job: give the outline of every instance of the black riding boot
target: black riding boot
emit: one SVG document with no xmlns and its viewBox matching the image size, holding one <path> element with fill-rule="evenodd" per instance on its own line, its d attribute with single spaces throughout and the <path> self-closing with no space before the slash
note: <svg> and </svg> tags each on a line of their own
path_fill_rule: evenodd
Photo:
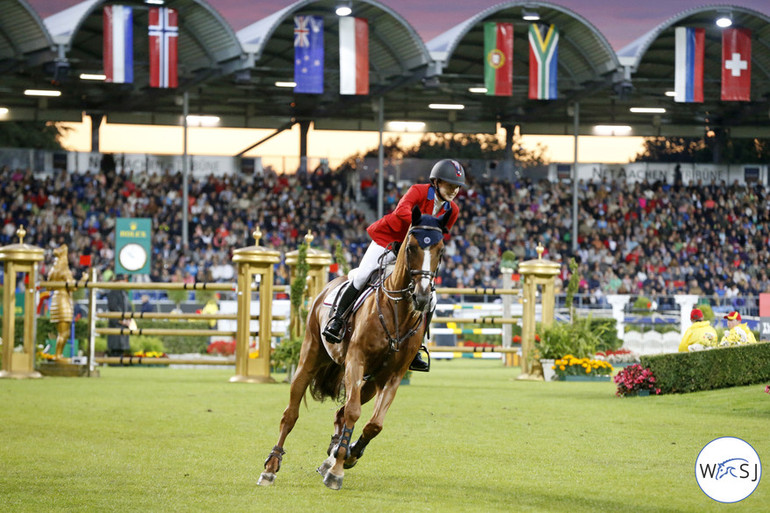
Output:
<svg viewBox="0 0 770 513">
<path fill-rule="evenodd" d="M 429 362 L 424 361 L 421 357 L 421 351 L 418 351 L 418 352 L 409 367 L 409 371 L 410 370 L 421 372 L 429 372 L 430 366 Z M 425 346 L 421 347 L 422 350 Z"/>
<path fill-rule="evenodd" d="M 345 316 L 359 295 L 360 291 L 354 287 L 351 282 L 342 294 L 332 317 L 328 322 L 323 332 L 323 335 L 329 343 L 335 344 L 341 342 L 343 338 L 343 331 L 345 322 Z"/>
</svg>

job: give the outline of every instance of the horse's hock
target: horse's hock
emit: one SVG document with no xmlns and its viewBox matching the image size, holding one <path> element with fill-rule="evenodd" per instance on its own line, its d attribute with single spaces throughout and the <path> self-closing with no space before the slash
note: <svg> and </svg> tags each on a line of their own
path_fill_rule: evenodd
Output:
<svg viewBox="0 0 770 513">
<path fill-rule="evenodd" d="M 4 273 L 5 281 L 3 289 L 3 320 L 2 337 L 3 341 L 1 378 L 39 378 L 43 376 L 34 369 L 35 351 L 34 339 L 35 321 L 34 315 L 35 309 L 34 301 L 39 264 L 44 258 L 44 249 L 22 243 L 27 231 L 22 226 L 16 231 L 20 242 L 0 248 L 0 261 L 4 261 Z M 15 329 L 15 292 L 17 285 L 17 273 L 25 273 L 27 278 L 24 290 L 24 313 L 23 318 L 24 340 L 21 353 L 14 351 Z"/>
<path fill-rule="evenodd" d="M 523 278 L 522 352 L 521 363 L 521 373 L 518 378 L 524 380 L 543 380 L 543 374 L 539 362 L 532 358 L 535 340 L 536 312 L 535 313 L 537 290 L 538 286 L 542 286 L 541 295 L 541 322 L 543 326 L 548 326 L 553 322 L 554 316 L 555 294 L 554 288 L 555 278 L 558 274 L 560 269 L 560 264 L 541 258 L 545 248 L 539 243 L 537 247 L 538 258 L 519 263 L 519 272 Z"/>
<path fill-rule="evenodd" d="M 254 231 L 255 245 L 233 251 L 233 262 L 237 264 L 237 322 L 235 375 L 229 381 L 234 382 L 261 383 L 275 382 L 270 375 L 271 329 L 263 328 L 270 325 L 272 312 L 274 265 L 280 262 L 280 252 L 258 245 L 262 234 L 258 228 Z M 250 308 L 251 296 L 257 277 L 259 277 L 259 309 L 260 327 L 258 335 L 259 357 L 249 358 Z M 260 322 L 267 318 L 268 322 Z"/>
</svg>

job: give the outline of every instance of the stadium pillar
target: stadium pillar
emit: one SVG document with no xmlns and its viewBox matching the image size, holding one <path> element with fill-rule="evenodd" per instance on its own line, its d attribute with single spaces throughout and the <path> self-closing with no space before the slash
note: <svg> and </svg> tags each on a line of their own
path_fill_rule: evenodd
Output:
<svg viewBox="0 0 770 513">
<path fill-rule="evenodd" d="M 579 102 L 575 102 L 573 107 L 574 127 L 574 156 L 572 178 L 572 235 L 572 247 L 573 255 L 577 253 L 578 243 L 578 147 L 579 125 Z"/>
<path fill-rule="evenodd" d="M 92 114 L 88 114 L 91 119 L 91 153 L 100 153 L 100 146 L 99 131 L 103 118 L 103 114 Z"/>
<path fill-rule="evenodd" d="M 506 124 L 508 125 L 503 125 L 505 132 L 505 140 L 504 159 L 502 165 L 502 178 L 509 180 L 513 180 L 513 166 L 514 168 L 513 160 L 513 141 L 515 133 L 516 125 Z"/>
<path fill-rule="evenodd" d="M 303 120 L 299 122 L 300 128 L 300 149 L 299 147 L 300 157 L 299 172 L 305 174 L 308 172 L 307 159 L 307 145 L 308 133 L 310 124 L 310 120 Z"/>
<path fill-rule="evenodd" d="M 182 225 L 182 237 L 183 249 L 185 253 L 189 246 L 188 219 L 189 202 L 188 197 L 188 177 L 189 171 L 188 148 L 188 126 L 189 104 L 189 95 L 186 90 L 183 94 L 183 178 Z"/>
<path fill-rule="evenodd" d="M 384 193 L 384 149 L 383 142 L 384 120 L 384 100 L 383 96 L 379 96 L 378 113 L 379 140 L 378 149 L 378 169 L 379 169 L 377 185 L 378 197 L 378 201 L 377 203 L 378 209 L 377 213 L 378 219 L 383 217 L 384 213 L 384 207 L 383 203 Z"/>
</svg>

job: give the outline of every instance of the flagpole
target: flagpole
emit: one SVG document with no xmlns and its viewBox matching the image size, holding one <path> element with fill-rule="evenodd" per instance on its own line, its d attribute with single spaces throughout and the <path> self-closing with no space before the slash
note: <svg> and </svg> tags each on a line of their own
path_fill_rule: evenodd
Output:
<svg viewBox="0 0 770 513">
<path fill-rule="evenodd" d="M 579 102 L 576 101 L 573 106 L 574 128 L 574 154 L 572 186 L 572 245 L 573 255 L 576 254 L 578 247 L 578 165 L 578 143 L 579 121 Z"/>
<path fill-rule="evenodd" d="M 187 90 L 183 94 L 183 176 L 182 223 L 182 235 L 183 251 L 186 251 L 188 247 L 188 175 L 189 171 L 188 152 L 188 122 L 187 120 L 189 112 L 189 96 Z"/>
</svg>

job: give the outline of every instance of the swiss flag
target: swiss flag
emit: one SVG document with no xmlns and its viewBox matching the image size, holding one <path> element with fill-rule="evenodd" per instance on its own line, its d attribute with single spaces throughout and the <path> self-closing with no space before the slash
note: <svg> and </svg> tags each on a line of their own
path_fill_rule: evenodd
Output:
<svg viewBox="0 0 770 513">
<path fill-rule="evenodd" d="M 750 101 L 751 69 L 751 30 L 742 28 L 724 29 L 722 39 L 722 76 L 721 99 L 725 101 Z"/>
</svg>

